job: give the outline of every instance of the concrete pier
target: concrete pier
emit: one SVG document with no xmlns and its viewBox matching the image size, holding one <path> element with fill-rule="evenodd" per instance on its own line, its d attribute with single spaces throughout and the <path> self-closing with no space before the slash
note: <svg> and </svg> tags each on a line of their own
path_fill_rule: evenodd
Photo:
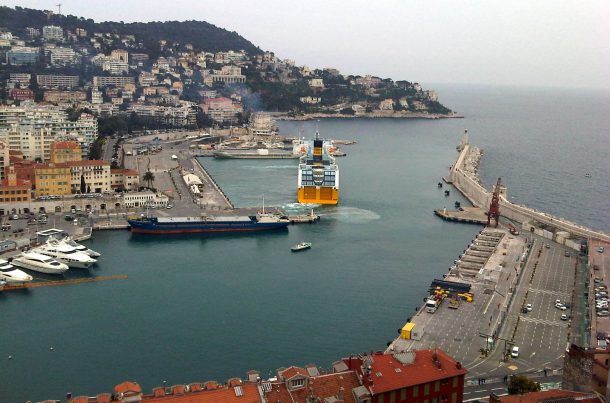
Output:
<svg viewBox="0 0 610 403">
<path fill-rule="evenodd" d="M 465 207 L 461 209 L 463 210 L 452 211 L 445 209 L 440 209 L 434 210 L 434 214 L 447 221 L 476 224 L 482 225 L 486 225 L 487 217 L 484 213 L 483 209 L 476 207 Z"/>
</svg>

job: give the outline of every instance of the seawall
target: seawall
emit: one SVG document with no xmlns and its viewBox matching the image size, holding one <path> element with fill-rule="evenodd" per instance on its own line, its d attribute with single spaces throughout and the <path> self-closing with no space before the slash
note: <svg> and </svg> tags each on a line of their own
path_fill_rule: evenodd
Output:
<svg viewBox="0 0 610 403">
<path fill-rule="evenodd" d="M 531 231 L 577 250 L 580 246 L 575 238 L 595 239 L 610 242 L 610 235 L 601 231 L 597 231 L 561 218 L 521 205 L 510 202 L 506 198 L 506 188 L 502 187 L 500 193 L 500 215 L 509 219 L 521 223 L 523 229 Z M 487 209 L 491 203 L 492 191 L 487 190 L 480 184 L 476 175 L 476 165 L 481 154 L 477 155 L 478 149 L 468 144 L 465 144 L 445 180 L 450 183 L 464 195 L 474 206 Z"/>
</svg>

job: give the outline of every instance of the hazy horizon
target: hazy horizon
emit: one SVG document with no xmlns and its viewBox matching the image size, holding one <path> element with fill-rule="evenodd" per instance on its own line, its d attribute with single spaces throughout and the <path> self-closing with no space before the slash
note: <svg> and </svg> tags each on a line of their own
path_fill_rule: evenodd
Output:
<svg viewBox="0 0 610 403">
<path fill-rule="evenodd" d="M 492 4 L 486 2 L 439 0 L 431 4 L 406 0 L 384 0 L 374 3 L 361 0 L 354 0 L 346 4 L 331 0 L 292 4 L 275 0 L 260 0 L 254 4 L 241 0 L 221 5 L 207 1 L 192 2 L 175 0 L 170 9 L 160 0 L 123 2 L 115 0 L 86 2 L 67 0 L 62 2 L 62 15 L 70 14 L 100 21 L 118 21 L 131 22 L 200 20 L 237 33 L 265 51 L 273 51 L 278 57 L 296 60 L 296 64 L 317 68 L 333 67 L 345 74 L 370 74 L 397 80 L 403 79 L 427 86 L 431 84 L 464 84 L 537 87 L 610 89 L 610 40 L 610 2 L 598 0 L 587 2 L 542 0 L 538 2 L 520 1 Z M 8 1 L 7 6 L 57 10 L 57 2 L 36 0 L 26 1 Z"/>
</svg>

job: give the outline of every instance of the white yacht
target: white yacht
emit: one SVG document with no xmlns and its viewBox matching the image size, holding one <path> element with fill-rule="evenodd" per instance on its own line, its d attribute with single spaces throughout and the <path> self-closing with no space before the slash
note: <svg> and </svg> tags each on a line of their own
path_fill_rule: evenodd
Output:
<svg viewBox="0 0 610 403">
<path fill-rule="evenodd" d="M 15 284 L 19 284 L 27 282 L 32 281 L 33 277 L 18 269 L 6 260 L 0 258 L 0 281 L 5 281 L 8 285 Z"/>
<path fill-rule="evenodd" d="M 60 274 L 68 270 L 70 268 L 65 264 L 61 263 L 46 255 L 30 251 L 22 253 L 19 257 L 13 259 L 12 264 L 16 266 L 39 272 L 50 274 Z"/>
<path fill-rule="evenodd" d="M 65 237 L 58 241 L 64 243 L 76 249 L 77 251 L 82 252 L 93 258 L 97 258 L 101 256 L 101 254 L 95 251 L 90 249 L 83 245 L 79 244 L 69 237 Z"/>
<path fill-rule="evenodd" d="M 77 249 L 63 242 L 55 242 L 51 241 L 35 249 L 36 252 L 52 257 L 62 263 L 74 268 L 88 268 L 94 264 L 97 261 L 85 253 L 77 250 Z"/>
</svg>

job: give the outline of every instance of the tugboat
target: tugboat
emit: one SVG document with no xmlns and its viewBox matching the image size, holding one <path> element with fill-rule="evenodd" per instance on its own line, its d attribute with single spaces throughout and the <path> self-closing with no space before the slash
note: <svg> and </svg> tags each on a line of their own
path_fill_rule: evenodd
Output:
<svg viewBox="0 0 610 403">
<path fill-rule="evenodd" d="M 292 247 L 291 250 L 292 252 L 296 252 L 304 250 L 311 248 L 312 244 L 311 242 L 300 242 Z"/>
</svg>

